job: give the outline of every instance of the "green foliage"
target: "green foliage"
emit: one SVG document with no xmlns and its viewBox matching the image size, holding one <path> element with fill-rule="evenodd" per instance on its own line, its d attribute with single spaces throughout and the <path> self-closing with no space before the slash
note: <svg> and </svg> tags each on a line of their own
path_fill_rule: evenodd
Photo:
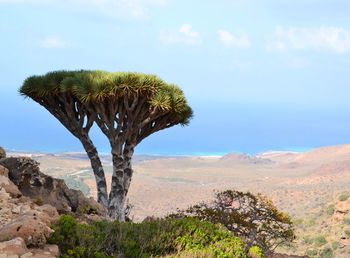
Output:
<svg viewBox="0 0 350 258">
<path fill-rule="evenodd" d="M 333 250 L 337 250 L 339 248 L 340 244 L 338 241 L 334 241 L 332 244 L 332 248 Z"/>
<path fill-rule="evenodd" d="M 323 236 L 319 236 L 315 237 L 314 241 L 315 245 L 319 247 L 320 246 L 325 245 L 327 242 L 326 238 Z"/>
<path fill-rule="evenodd" d="M 309 245 L 313 243 L 313 239 L 309 236 L 304 236 L 303 239 L 303 243 Z"/>
<path fill-rule="evenodd" d="M 347 237 L 350 237 L 350 229 L 349 231 L 348 229 L 343 232 L 345 233 Z"/>
<path fill-rule="evenodd" d="M 334 254 L 332 249 L 328 247 L 326 248 L 324 248 L 320 253 L 320 258 L 330 258 L 334 257 Z"/>
<path fill-rule="evenodd" d="M 222 224 L 235 234 L 243 239 L 249 248 L 255 245 L 261 247 L 265 253 L 271 253 L 278 245 L 288 244 L 293 241 L 295 237 L 293 225 L 290 217 L 286 214 L 277 210 L 273 203 L 265 197 L 261 195 L 256 196 L 250 193 L 246 193 L 230 190 L 217 193 L 214 203 L 202 203 L 195 205 L 184 211 L 178 211 L 178 213 L 170 215 L 169 217 L 181 218 L 186 217 L 193 217 L 202 220 Z"/>
<path fill-rule="evenodd" d="M 336 205 L 332 204 L 328 206 L 327 205 L 326 211 L 327 215 L 331 216 L 332 215 L 333 215 L 335 210 L 335 206 Z"/>
<path fill-rule="evenodd" d="M 78 223 L 73 217 L 66 215 L 62 215 L 58 223 L 54 228 L 55 232 L 49 241 L 52 244 L 56 244 L 60 247 L 63 257 L 99 257 L 103 258 L 110 257 L 116 257 L 121 254 L 127 257 L 153 257 L 157 256 L 178 257 L 219 257 L 223 258 L 236 257 L 246 257 L 245 251 L 246 247 L 243 242 L 224 227 L 207 222 L 202 222 L 193 218 L 177 219 L 162 219 L 140 223 L 139 224 L 127 222 L 93 222 L 91 225 Z M 257 254 L 262 253 L 261 249 L 257 247 L 253 248 Z M 256 256 L 260 258 L 264 256 Z"/>
<path fill-rule="evenodd" d="M 78 212 L 78 213 L 85 214 L 99 214 L 98 207 L 96 207 L 89 205 L 85 205 L 87 206 L 83 206 L 79 207 Z"/>
<path fill-rule="evenodd" d="M 81 103 L 102 102 L 113 97 L 115 99 L 133 96 L 134 95 L 145 96 L 150 106 L 166 112 L 170 111 L 175 115 L 179 123 L 184 125 L 188 124 L 192 116 L 192 110 L 188 105 L 185 97 L 181 89 L 176 85 L 167 83 L 155 75 L 144 74 L 133 72 L 115 72 L 79 70 L 81 71 L 54 71 L 41 76 L 32 76 L 25 80 L 24 84 L 19 90 L 22 95 L 35 99 L 41 99 L 47 97 L 54 97 L 60 94 L 68 94 L 73 96 L 78 99 Z"/>
<path fill-rule="evenodd" d="M 254 246 L 250 248 L 249 251 L 249 256 L 252 258 L 264 258 L 265 256 L 262 250 L 262 249 L 257 246 Z"/>
<path fill-rule="evenodd" d="M 305 226 L 308 227 L 312 227 L 316 225 L 316 222 L 315 218 L 313 218 L 309 219 L 309 220 L 305 222 Z"/>
<path fill-rule="evenodd" d="M 339 201 L 344 201 L 348 200 L 349 196 L 349 193 L 347 192 L 343 192 L 343 194 L 342 192 L 338 198 Z"/>
<path fill-rule="evenodd" d="M 310 256 L 311 257 L 316 257 L 318 254 L 317 250 L 313 249 L 310 249 L 306 251 L 306 255 Z"/>
<path fill-rule="evenodd" d="M 297 226 L 301 226 L 303 223 L 303 219 L 299 218 L 300 219 L 295 219 L 293 222 L 294 225 Z"/>
<path fill-rule="evenodd" d="M 39 198 L 36 198 L 33 202 L 39 206 L 42 206 L 44 203 L 42 199 L 43 198 L 37 197 Z"/>
</svg>

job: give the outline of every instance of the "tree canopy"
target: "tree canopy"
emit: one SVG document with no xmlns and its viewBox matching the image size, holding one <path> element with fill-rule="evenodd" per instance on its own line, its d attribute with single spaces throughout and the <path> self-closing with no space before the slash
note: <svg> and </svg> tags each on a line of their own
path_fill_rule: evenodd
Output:
<svg viewBox="0 0 350 258">
<path fill-rule="evenodd" d="M 187 125 L 192 117 L 192 110 L 188 105 L 185 97 L 181 89 L 176 85 L 167 83 L 155 75 L 132 72 L 115 72 L 79 70 L 80 71 L 60 71 L 50 72 L 44 75 L 38 76 L 32 76 L 26 79 L 23 85 L 20 89 L 20 93 L 25 96 L 33 98 L 40 98 L 50 96 L 54 96 L 63 93 L 70 93 L 83 103 L 95 102 L 102 103 L 107 99 L 113 98 L 130 97 L 139 95 L 147 98 L 150 107 L 156 108 L 165 112 L 171 112 L 175 115 L 177 122 L 183 125 Z"/>
</svg>

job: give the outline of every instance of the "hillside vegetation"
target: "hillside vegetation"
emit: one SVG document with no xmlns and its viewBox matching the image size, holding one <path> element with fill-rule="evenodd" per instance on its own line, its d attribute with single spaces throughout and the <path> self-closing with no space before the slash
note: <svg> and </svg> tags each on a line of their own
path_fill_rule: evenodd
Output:
<svg viewBox="0 0 350 258">
<path fill-rule="evenodd" d="M 197 220 L 192 218 L 176 219 L 158 219 L 151 221 L 146 221 L 141 223 L 123 222 L 111 222 L 105 221 L 93 222 L 90 224 L 80 223 L 72 217 L 68 215 L 62 215 L 58 224 L 54 227 L 55 232 L 49 241 L 52 244 L 57 244 L 60 248 L 63 257 L 97 257 L 102 258 L 123 256 L 128 257 L 218 257 L 226 258 L 233 257 L 242 258 L 247 257 L 262 258 L 264 256 L 260 248 L 256 246 L 248 250 L 240 238 L 236 237 L 222 225 Z"/>
</svg>

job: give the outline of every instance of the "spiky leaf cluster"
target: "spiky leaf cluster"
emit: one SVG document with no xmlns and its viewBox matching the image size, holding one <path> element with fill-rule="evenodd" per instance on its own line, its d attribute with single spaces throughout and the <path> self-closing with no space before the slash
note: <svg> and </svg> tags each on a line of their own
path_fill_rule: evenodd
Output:
<svg viewBox="0 0 350 258">
<path fill-rule="evenodd" d="M 177 86 L 172 84 L 168 84 L 155 75 L 144 74 L 133 72 L 117 72 L 95 71 L 79 70 L 81 71 L 58 71 L 47 73 L 46 75 L 29 77 L 24 83 L 20 90 L 21 95 L 33 98 L 41 98 L 49 96 L 54 96 L 61 93 L 66 93 L 71 94 L 83 103 L 96 102 L 102 102 L 108 99 L 113 98 L 117 99 L 136 95 L 146 97 L 150 106 L 162 111 L 171 113 L 175 116 L 179 123 L 184 125 L 188 123 L 192 116 L 192 110 L 187 103 L 187 101 L 181 89 Z"/>
</svg>

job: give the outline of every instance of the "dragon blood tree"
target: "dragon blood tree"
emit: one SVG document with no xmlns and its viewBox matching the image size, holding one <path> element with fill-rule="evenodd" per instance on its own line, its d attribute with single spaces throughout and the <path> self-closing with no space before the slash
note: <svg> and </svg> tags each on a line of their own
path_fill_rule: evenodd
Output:
<svg viewBox="0 0 350 258">
<path fill-rule="evenodd" d="M 179 86 L 168 84 L 156 76 L 138 73 L 120 72 L 113 73 L 101 71 L 83 71 L 62 71 L 52 72 L 42 76 L 32 76 L 26 80 L 20 90 L 21 94 L 31 98 L 43 106 L 53 115 L 81 142 L 91 161 L 91 165 L 95 176 L 98 192 L 98 201 L 108 209 L 108 216 L 112 219 L 125 220 L 125 203 L 133 172 L 131 161 L 136 146 L 144 139 L 155 132 L 177 125 L 187 125 L 192 117 L 192 110 L 188 104 L 184 95 Z M 113 165 L 113 173 L 110 193 L 107 195 L 106 181 L 104 171 L 96 149 L 89 136 L 89 132 L 94 123 L 99 127 L 110 143 Z"/>
</svg>

